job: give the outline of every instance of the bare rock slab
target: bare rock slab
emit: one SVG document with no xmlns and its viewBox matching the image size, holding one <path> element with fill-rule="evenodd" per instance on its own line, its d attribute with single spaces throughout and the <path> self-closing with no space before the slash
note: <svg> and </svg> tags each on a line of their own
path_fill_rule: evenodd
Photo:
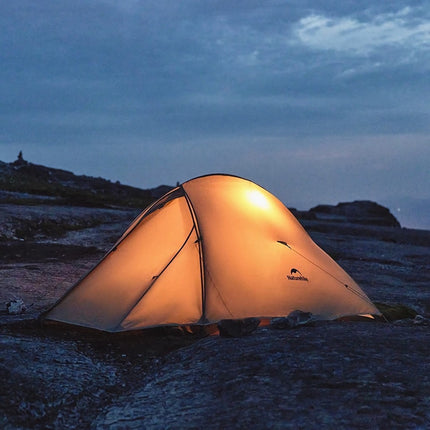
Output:
<svg viewBox="0 0 430 430">
<path fill-rule="evenodd" d="M 252 335 L 239 338 L 210 337 L 169 355 L 161 362 L 149 370 L 140 387 L 122 396 L 105 409 L 93 424 L 96 429 L 145 428 L 157 429 L 208 428 L 339 428 L 343 429 L 376 428 L 424 428 L 430 424 L 430 365 L 427 359 L 430 331 L 424 327 L 401 327 L 380 323 L 355 323 L 329 323 L 313 327 L 304 327 L 300 330 L 283 331 L 260 328 Z"/>
</svg>

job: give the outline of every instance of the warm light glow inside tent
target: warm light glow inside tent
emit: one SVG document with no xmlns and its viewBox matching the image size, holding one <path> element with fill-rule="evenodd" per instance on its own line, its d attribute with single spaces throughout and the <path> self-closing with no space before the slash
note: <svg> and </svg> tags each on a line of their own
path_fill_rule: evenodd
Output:
<svg viewBox="0 0 430 430">
<path fill-rule="evenodd" d="M 315 244 L 289 210 L 274 196 L 251 181 L 228 175 L 208 175 L 191 180 L 175 188 L 144 211 L 130 226 L 103 260 L 45 313 L 44 318 L 108 331 L 119 331 L 166 325 L 209 324 L 224 319 L 239 319 L 249 317 L 269 317 L 284 316 L 295 310 L 310 312 L 318 319 L 333 319 L 343 316 L 379 313 L 363 291 L 341 267 Z"/>
</svg>

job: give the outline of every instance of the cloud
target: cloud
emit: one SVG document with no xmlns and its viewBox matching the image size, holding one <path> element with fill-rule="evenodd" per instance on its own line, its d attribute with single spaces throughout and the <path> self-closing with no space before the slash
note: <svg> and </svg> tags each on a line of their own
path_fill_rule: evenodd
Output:
<svg viewBox="0 0 430 430">
<path fill-rule="evenodd" d="M 381 13 L 368 20 L 361 20 L 348 16 L 331 18 L 321 14 L 312 14 L 300 19 L 293 27 L 293 33 L 296 41 L 311 49 L 325 51 L 335 51 L 351 55 L 366 56 L 380 49 L 392 47 L 417 51 L 430 51 L 430 22 L 425 17 L 419 18 L 415 17 L 412 8 L 406 7 L 394 13 Z"/>
<path fill-rule="evenodd" d="M 390 2 L 305 0 L 292 2 L 250 0 L 235 2 L 227 0 L 202 1 L 136 0 L 60 0 L 53 2 L 46 0 L 21 0 L 17 2 L 0 2 L 0 25 L 2 32 L 0 55 L 0 159 L 13 159 L 21 148 L 31 161 L 67 168 L 78 172 L 104 176 L 141 186 L 171 183 L 208 172 L 223 171 L 249 177 L 299 207 L 330 199 L 371 198 L 389 194 L 391 189 L 428 196 L 428 190 L 414 184 L 428 182 L 430 114 L 428 102 L 430 95 L 430 7 L 403 7 L 411 2 L 396 0 Z M 404 146 L 395 145 L 397 135 L 407 135 Z M 376 134 L 386 143 L 383 150 L 374 141 Z M 400 171 L 405 178 L 396 182 Z"/>
</svg>

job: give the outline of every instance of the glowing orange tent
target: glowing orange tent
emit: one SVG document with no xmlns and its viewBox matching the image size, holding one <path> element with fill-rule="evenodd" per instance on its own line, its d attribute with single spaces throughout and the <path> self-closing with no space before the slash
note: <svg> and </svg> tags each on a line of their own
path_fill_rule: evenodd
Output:
<svg viewBox="0 0 430 430">
<path fill-rule="evenodd" d="M 290 211 L 274 196 L 251 181 L 229 175 L 208 175 L 188 181 L 172 190 L 140 214 L 100 263 L 72 288 L 45 314 L 44 318 L 113 332 L 164 325 L 206 324 L 225 319 L 285 316 L 295 310 L 310 312 L 318 319 L 334 319 L 341 316 L 379 313 L 363 291 L 345 271 L 314 243 Z"/>
</svg>

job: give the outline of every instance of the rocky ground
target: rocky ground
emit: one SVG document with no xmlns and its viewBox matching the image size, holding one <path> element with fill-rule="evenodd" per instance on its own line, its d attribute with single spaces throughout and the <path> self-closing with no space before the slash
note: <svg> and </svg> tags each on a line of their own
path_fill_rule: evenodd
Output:
<svg viewBox="0 0 430 430">
<path fill-rule="evenodd" d="M 39 327 L 37 316 L 98 261 L 135 216 L 135 211 L 108 209 L 13 205 L 0 206 L 0 274 L 0 428 L 56 429 L 197 428 L 362 428 L 401 429 L 430 428 L 430 371 L 429 356 L 430 326 L 420 318 L 399 320 L 393 323 L 352 321 L 323 322 L 295 329 L 281 330 L 261 326 L 249 336 L 238 338 L 190 335 L 159 330 L 111 335 L 84 331 L 63 326 Z M 349 223 L 348 219 L 332 221 L 310 217 L 302 222 L 317 243 L 327 251 L 356 279 L 373 301 L 388 303 L 403 303 L 425 317 L 430 314 L 430 232 Z M 27 308 L 23 314 L 9 315 L 5 303 L 20 298 Z"/>
</svg>

